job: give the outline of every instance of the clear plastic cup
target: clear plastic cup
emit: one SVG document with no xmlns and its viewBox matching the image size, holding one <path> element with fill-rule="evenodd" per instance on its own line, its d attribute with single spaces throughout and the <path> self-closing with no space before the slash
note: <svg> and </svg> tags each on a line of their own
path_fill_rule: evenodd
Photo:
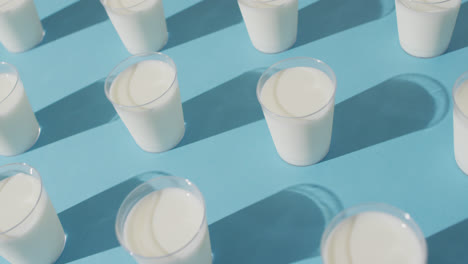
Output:
<svg viewBox="0 0 468 264">
<path fill-rule="evenodd" d="M 277 151 L 281 158 L 288 163 L 298 166 L 307 166 L 318 162 L 326 156 L 329 150 L 331 140 L 334 109 L 334 102 L 336 86 L 336 78 L 334 73 L 330 67 L 323 62 L 313 58 L 300 57 L 287 59 L 276 63 L 265 71 L 260 78 L 257 87 L 257 97 L 262 107 L 265 118 L 271 135 Z M 303 67 L 313 69 L 324 73 L 328 78 L 323 84 L 324 90 L 319 91 L 325 93 L 325 99 L 317 103 L 313 97 L 304 97 L 307 101 L 301 103 L 315 106 L 315 111 L 300 116 L 286 115 L 268 107 L 263 101 L 262 96 L 265 86 L 269 79 L 277 74 L 281 74 L 286 70 L 301 68 Z M 280 101 L 289 96 L 286 90 L 281 93 L 276 95 L 275 100 Z M 310 85 L 312 90 L 320 90 L 322 83 Z M 305 76 L 300 76 L 293 80 L 300 80 Z M 302 84 L 291 83 L 290 86 Z"/>
<path fill-rule="evenodd" d="M 206 215 L 206 209 L 203 197 L 200 191 L 193 183 L 186 179 L 174 176 L 163 175 L 157 172 L 152 172 L 154 178 L 145 182 L 133 190 L 124 200 L 118 212 L 115 227 L 118 240 L 122 247 L 140 264 L 186 264 L 195 263 L 212 264 L 212 254 Z M 190 232 L 184 233 L 187 242 L 173 245 L 170 250 L 166 250 L 163 254 L 161 249 L 166 249 L 171 240 L 176 240 L 175 236 L 180 239 L 180 234 L 189 230 L 186 223 L 177 225 L 191 220 L 193 215 L 202 216 L 190 224 L 194 229 Z M 136 249 L 138 241 L 144 242 L 148 233 L 151 241 L 157 241 L 154 248 L 149 249 L 149 243 L 144 244 L 146 254 L 141 253 L 142 248 Z M 183 207 L 186 205 L 175 199 L 180 193 L 196 203 L 197 207 Z M 151 226 L 146 230 L 146 222 Z M 166 215 L 166 221 L 160 220 Z M 179 231 L 171 233 L 171 230 Z M 145 204 L 141 201 L 149 202 Z"/>
<path fill-rule="evenodd" d="M 132 56 L 117 65 L 108 76 L 105 83 L 105 93 L 136 142 L 142 149 L 148 152 L 163 152 L 175 147 L 183 138 L 185 131 L 185 127 L 176 67 L 171 58 L 161 53 L 145 53 Z M 128 74 L 132 71 L 136 72 L 138 68 L 142 70 L 137 74 Z"/>
<path fill-rule="evenodd" d="M 464 173 L 468 175 L 468 72 L 463 73 L 455 83 L 452 94 L 453 100 L 453 118 L 454 140 L 454 149 L 455 159 L 459 167 Z"/>
<path fill-rule="evenodd" d="M 426 58 L 438 56 L 444 53 L 448 48 L 454 29 L 462 0 L 395 0 L 397 21 L 398 30 L 400 45 L 407 53 L 413 56 Z"/>
<path fill-rule="evenodd" d="M 162 0 L 142 0 L 138 2 L 133 1 L 109 0 L 100 0 L 105 9 L 114 27 L 128 51 L 132 54 L 137 54 L 145 52 L 159 51 L 164 47 L 168 40 L 168 35 Z"/>
<path fill-rule="evenodd" d="M 65 234 L 56 212 L 42 183 L 41 177 L 35 169 L 24 163 L 16 163 L 7 165 L 0 167 L 0 209 L 2 217 L 0 220 L 0 255 L 10 262 L 16 264 L 47 263 L 54 263 L 62 253 L 65 243 Z M 10 216 L 15 215 L 16 219 L 3 217 L 6 215 Z M 30 197 L 19 197 L 26 194 Z M 24 205 L 30 205 L 30 208 Z"/>
<path fill-rule="evenodd" d="M 288 49 L 296 42 L 298 26 L 298 0 L 270 0 L 266 1 L 252 0 L 238 0 L 238 4 L 240 8 L 250 39 L 254 47 L 258 50 L 265 53 L 277 53 Z"/>
<path fill-rule="evenodd" d="M 7 50 L 14 53 L 23 52 L 32 48 L 41 42 L 45 34 L 33 0 L 8 0 L 0 2 L 0 41 Z"/>
<path fill-rule="evenodd" d="M 38 139 L 40 132 L 40 128 L 34 113 L 27 97 L 22 81 L 16 68 L 12 65 L 5 62 L 0 62 L 0 149 L 0 155 L 5 156 L 12 156 L 20 154 L 32 147 Z"/>
<path fill-rule="evenodd" d="M 369 203 L 356 206 L 346 209 L 333 218 L 333 219 L 323 233 L 321 243 L 321 254 L 324 264 L 358 263 L 362 264 L 375 263 L 400 263 L 423 264 L 427 263 L 427 246 L 425 238 L 419 227 L 409 214 L 395 207 L 386 204 L 374 203 Z"/>
</svg>

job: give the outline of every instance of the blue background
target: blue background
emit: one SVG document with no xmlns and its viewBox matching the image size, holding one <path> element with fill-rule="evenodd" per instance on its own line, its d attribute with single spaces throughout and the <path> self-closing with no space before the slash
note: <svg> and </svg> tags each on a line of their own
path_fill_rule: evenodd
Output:
<svg viewBox="0 0 468 264">
<path fill-rule="evenodd" d="M 216 264 L 237 263 L 321 263 L 319 249 L 320 237 L 328 220 L 341 209 L 364 202 L 382 202 L 391 204 L 411 213 L 428 239 L 430 264 L 468 263 L 468 177 L 457 168 L 453 153 L 451 89 L 455 81 L 468 67 L 468 3 L 463 3 L 449 50 L 443 55 L 429 60 L 409 56 L 399 46 L 393 0 L 300 0 L 298 41 L 289 51 L 271 55 L 260 53 L 251 45 L 236 0 L 181 0 L 164 2 L 170 36 L 168 44 L 162 51 L 174 59 L 177 66 L 187 130 L 185 137 L 177 148 L 161 154 L 147 153 L 138 148 L 104 95 L 103 80 L 117 63 L 129 56 L 98 0 L 35 0 L 46 32 L 45 39 L 38 47 L 21 54 L 11 54 L 0 46 L 0 59 L 13 64 L 18 68 L 30 101 L 42 128 L 40 139 L 30 151 L 15 157 L 0 157 L 0 163 L 25 162 L 37 168 L 68 235 L 67 247 L 57 263 L 133 263 L 131 257 L 119 246 L 114 234 L 114 223 L 116 212 L 125 195 L 142 181 L 140 173 L 157 170 L 188 178 L 198 185 L 205 197 Z M 331 151 L 324 161 L 310 167 L 294 167 L 283 162 L 277 154 L 255 95 L 256 83 L 262 70 L 281 59 L 305 55 L 321 59 L 331 66 L 337 77 L 336 109 Z"/>
</svg>

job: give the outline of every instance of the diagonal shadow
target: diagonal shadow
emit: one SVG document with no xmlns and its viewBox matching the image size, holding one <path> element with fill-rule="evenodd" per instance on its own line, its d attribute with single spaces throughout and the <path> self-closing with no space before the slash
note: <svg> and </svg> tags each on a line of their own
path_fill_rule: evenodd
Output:
<svg viewBox="0 0 468 264">
<path fill-rule="evenodd" d="M 79 0 L 74 3 L 55 13 L 43 19 L 42 23 L 46 33 L 43 40 L 39 45 L 40 46 L 64 37 L 99 23 L 107 20 L 107 15 L 99 0 Z"/>
<path fill-rule="evenodd" d="M 389 79 L 336 105 L 331 146 L 328 154 L 324 160 L 329 160 L 374 145 L 420 130 L 433 126 L 443 119 L 448 112 L 449 100 L 446 90 L 441 83 L 427 76 L 418 74 L 403 74 Z"/>
<path fill-rule="evenodd" d="M 298 35 L 296 43 L 293 47 L 298 47 L 313 41 L 335 34 L 371 21 L 379 19 L 391 13 L 394 9 L 394 0 L 319 0 L 299 10 Z"/>
<path fill-rule="evenodd" d="M 86 87 L 79 90 L 36 112 L 36 116 L 41 127 L 41 134 L 37 142 L 31 150 L 36 149 L 55 142 L 94 128 L 110 122 L 117 119 L 117 115 L 112 105 L 106 98 L 103 90 L 104 84 L 104 80 L 99 80 Z"/>
<path fill-rule="evenodd" d="M 218 31 L 239 23 L 243 20 L 236 0 L 204 0 L 168 18 L 167 22 L 169 34 L 169 39 L 167 45 L 163 48 L 167 49 L 190 41 Z"/>
<path fill-rule="evenodd" d="M 466 219 L 427 238 L 428 248 L 428 264 L 464 264 L 468 263 L 468 219 Z"/>
<path fill-rule="evenodd" d="M 339 199 L 330 191 L 320 186 L 309 184 L 301 184 L 283 190 L 224 218 L 210 225 L 210 235 L 215 264 L 256 264 L 260 263 L 279 264 L 291 263 L 320 255 L 320 245 L 321 237 L 328 223 L 343 207 Z"/>
<path fill-rule="evenodd" d="M 457 20 L 452 37 L 451 41 L 448 48 L 447 53 L 455 51 L 464 48 L 468 46 L 468 39 L 466 35 L 466 32 L 468 32 L 468 2 L 466 2 L 461 5 Z"/>
<path fill-rule="evenodd" d="M 263 119 L 262 111 L 256 96 L 256 85 L 262 73 L 262 69 L 258 69 L 243 73 L 237 77 L 214 88 L 183 103 L 184 116 L 186 124 L 186 133 L 182 141 L 177 147 L 181 147 L 222 133 L 254 122 Z"/>
<path fill-rule="evenodd" d="M 169 175 L 166 173 L 153 171 L 143 173 L 133 177 L 106 190 L 84 201 L 79 203 L 60 213 L 59 216 L 61 222 L 67 235 L 67 241 L 61 257 L 57 260 L 56 264 L 64 264 L 120 246 L 115 234 L 115 222 L 118 210 L 121 204 L 125 198 L 131 191 L 142 183 L 158 175 Z"/>
</svg>

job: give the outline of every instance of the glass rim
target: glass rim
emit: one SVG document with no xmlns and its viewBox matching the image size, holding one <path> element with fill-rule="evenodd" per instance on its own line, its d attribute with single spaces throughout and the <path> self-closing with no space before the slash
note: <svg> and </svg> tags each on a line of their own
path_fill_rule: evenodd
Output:
<svg viewBox="0 0 468 264">
<path fill-rule="evenodd" d="M 14 72 L 16 76 L 16 80 L 15 80 L 14 84 L 9 92 L 4 98 L 0 98 L 0 104 L 7 100 L 13 93 L 16 89 L 18 85 L 20 79 L 18 70 L 17 69 L 15 66 L 9 63 L 2 61 L 0 61 L 0 65 L 4 65 L 11 68 Z"/>
<path fill-rule="evenodd" d="M 165 54 L 160 52 L 144 52 L 142 53 L 136 54 L 126 58 L 117 64 L 110 72 L 107 76 L 105 81 L 104 88 L 107 99 L 114 105 L 123 108 L 129 109 L 133 109 L 145 106 L 151 104 L 166 95 L 171 89 L 174 85 L 177 79 L 177 68 L 172 58 Z M 145 103 L 137 105 L 128 105 L 120 104 L 114 101 L 111 97 L 109 93 L 111 87 L 114 80 L 110 81 L 111 77 L 124 64 L 137 58 L 141 58 L 153 56 L 155 55 L 157 56 L 161 56 L 169 61 L 169 66 L 173 68 L 174 72 L 173 78 L 170 84 L 167 88 L 162 94 L 157 97 L 152 99 Z M 130 67 L 137 63 L 134 63 L 129 66 L 124 68 L 120 73 L 116 74 L 114 79 L 118 77 L 121 73 Z M 165 63 L 167 63 L 161 60 L 157 60 Z"/>
<path fill-rule="evenodd" d="M 336 92 L 337 83 L 335 74 L 331 67 L 327 64 L 321 60 L 315 58 L 307 57 L 294 57 L 292 58 L 288 58 L 280 61 L 274 64 L 265 70 L 262 74 L 257 83 L 256 94 L 259 102 L 262 108 L 266 110 L 273 115 L 281 118 L 294 119 L 303 119 L 314 115 L 320 112 L 324 109 L 334 100 Z M 325 67 L 333 76 L 329 76 L 327 73 L 316 67 L 311 67 L 309 68 L 314 68 L 323 72 L 329 77 L 333 84 L 333 90 L 331 94 L 329 99 L 327 100 L 325 104 L 315 111 L 311 113 L 301 116 L 288 116 L 279 114 L 274 112 L 264 105 L 261 99 L 261 95 L 260 91 L 264 88 L 259 86 L 261 82 L 270 71 L 274 70 L 278 66 L 291 61 L 299 61 L 301 60 L 310 61 L 316 63 Z M 289 69 L 295 67 L 289 67 L 281 70 Z M 267 79 L 263 85 L 266 83 Z M 310 67 L 306 66 L 304 67 Z"/>
<path fill-rule="evenodd" d="M 324 247 L 330 235 L 339 224 L 350 217 L 357 215 L 364 212 L 380 212 L 388 214 L 396 217 L 407 225 L 415 234 L 417 238 L 421 245 L 423 252 L 423 263 L 427 263 L 428 255 L 428 248 L 426 239 L 422 231 L 419 226 L 411 216 L 409 213 L 402 210 L 395 206 L 384 203 L 375 203 L 372 202 L 368 203 L 364 203 L 353 206 L 345 209 L 339 213 L 330 221 L 328 225 L 325 229 L 322 235 L 320 245 L 320 252 L 323 259 L 324 253 Z"/>
<path fill-rule="evenodd" d="M 15 229 L 27 220 L 31 215 L 37 207 L 42 196 L 43 192 L 43 186 L 42 177 L 41 177 L 39 172 L 33 167 L 25 163 L 12 163 L 0 166 L 0 170 L 3 170 L 9 167 L 13 167 L 17 166 L 26 168 L 31 171 L 36 173 L 38 177 L 40 185 L 40 191 L 36 201 L 35 201 L 34 205 L 26 216 L 20 221 L 12 227 L 4 231 L 0 231 L 0 236 L 5 235 L 11 231 Z M 4 178 L 6 179 L 11 177 L 13 176 L 8 176 L 10 177 Z M 27 174 L 30 175 L 31 177 L 31 174 Z"/>
<path fill-rule="evenodd" d="M 466 71 L 459 77 L 457 79 L 452 89 L 452 98 L 454 106 L 455 109 L 460 113 L 463 118 L 468 120 L 468 113 L 464 113 L 457 102 L 455 97 L 456 93 L 464 82 L 468 81 L 468 71 Z"/>
<path fill-rule="evenodd" d="M 200 235 L 206 221 L 207 221 L 206 212 L 206 204 L 203 196 L 200 190 L 194 183 L 187 179 L 182 177 L 171 175 L 167 175 L 156 172 L 158 176 L 142 183 L 133 189 L 125 198 L 121 204 L 117 213 L 117 219 L 122 213 L 122 205 L 128 201 L 129 197 L 141 189 L 150 182 L 158 181 L 162 178 L 170 178 L 179 180 L 184 182 L 188 185 L 192 187 L 197 191 L 200 196 L 199 198 L 203 205 L 203 217 L 197 231 L 189 241 L 175 251 L 162 256 L 144 256 L 134 252 L 126 245 L 122 232 L 120 232 L 116 220 L 115 229 L 118 240 L 120 244 L 132 257 L 136 257 L 140 259 L 149 260 L 155 260 L 166 259 L 175 255 L 187 248 L 196 238 Z M 139 199 L 137 203 L 143 199 L 147 194 Z M 124 223 L 126 219 L 125 217 Z"/>
<path fill-rule="evenodd" d="M 106 2 L 119 1 L 117 0 L 100 0 L 101 3 L 104 7 L 109 8 L 113 10 L 128 10 L 130 9 L 138 6 L 145 2 L 150 1 L 148 0 L 142 0 L 139 2 L 130 6 L 126 7 L 114 7 L 110 5 L 106 4 Z"/>
<path fill-rule="evenodd" d="M 407 1 L 412 3 L 416 3 L 426 5 L 434 5 L 443 3 L 447 2 L 456 1 L 454 0 L 440 0 L 432 2 L 428 2 L 423 0 L 398 0 L 401 2 Z"/>
</svg>

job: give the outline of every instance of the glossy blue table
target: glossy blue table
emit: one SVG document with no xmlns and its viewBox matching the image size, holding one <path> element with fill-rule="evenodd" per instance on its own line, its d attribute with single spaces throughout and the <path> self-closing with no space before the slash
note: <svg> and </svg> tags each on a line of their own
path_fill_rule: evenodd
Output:
<svg viewBox="0 0 468 264">
<path fill-rule="evenodd" d="M 393 0 L 300 0 L 299 36 L 296 45 L 286 52 L 270 55 L 260 53 L 251 46 L 236 0 L 181 0 L 164 2 L 170 37 L 168 44 L 162 51 L 173 58 L 177 66 L 187 130 L 184 139 L 175 149 L 159 154 L 147 153 L 139 149 L 104 95 L 103 80 L 114 66 L 129 55 L 120 40 L 99 1 L 36 0 L 36 4 L 46 32 L 45 40 L 37 47 L 22 54 L 10 54 L 0 47 L 0 59 L 13 64 L 18 68 L 30 101 L 42 128 L 40 139 L 31 151 L 15 157 L 0 157 L 0 164 L 25 162 L 37 168 L 68 235 L 66 248 L 58 263 L 133 263 L 132 258 L 119 246 L 114 234 L 114 222 L 117 209 L 127 193 L 145 179 L 144 172 L 157 170 L 188 178 L 197 184 L 204 194 L 216 264 L 250 264 L 321 263 L 319 246 L 321 234 L 330 218 L 343 208 L 366 202 L 382 202 L 391 204 L 411 213 L 428 239 L 430 264 L 468 263 L 468 177 L 461 172 L 455 163 L 453 150 L 451 89 L 455 81 L 468 67 L 468 3 L 463 3 L 451 45 L 444 55 L 429 60 L 410 57 L 399 47 Z M 280 60 L 298 55 L 322 59 L 334 69 L 338 82 L 333 136 L 330 153 L 321 163 L 307 167 L 294 167 L 283 162 L 277 154 L 255 95 L 256 83 L 263 69 Z"/>
</svg>

